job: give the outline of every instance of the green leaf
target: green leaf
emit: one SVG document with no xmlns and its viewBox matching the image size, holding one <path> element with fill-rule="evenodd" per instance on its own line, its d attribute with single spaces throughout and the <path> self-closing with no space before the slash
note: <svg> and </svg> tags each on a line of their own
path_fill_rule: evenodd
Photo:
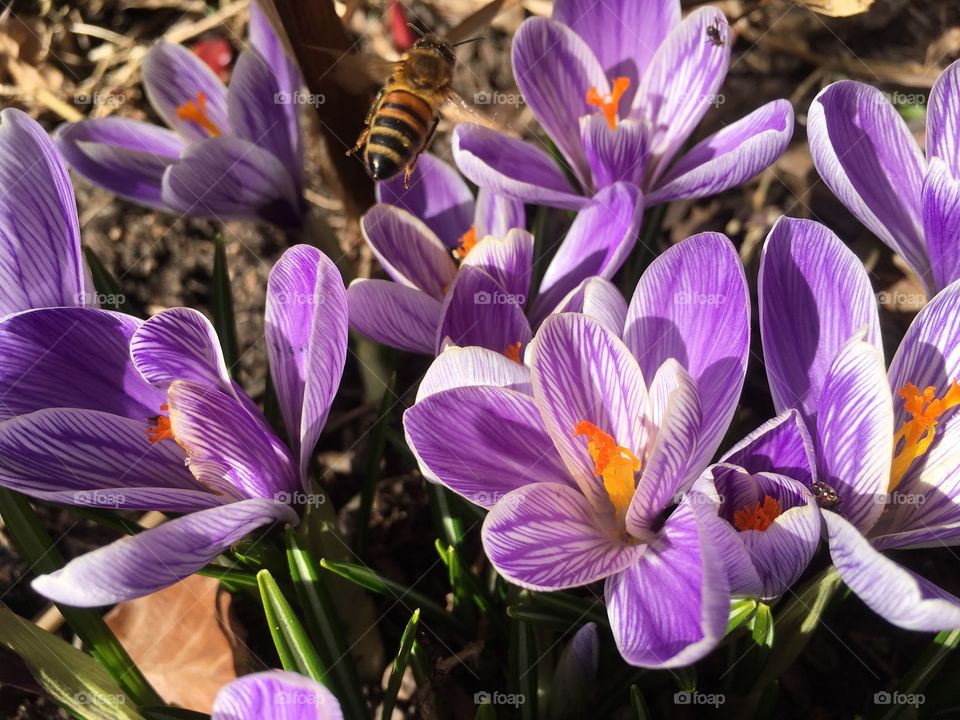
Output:
<svg viewBox="0 0 960 720">
<path fill-rule="evenodd" d="M 389 424 L 392 408 L 396 405 L 395 392 L 397 374 L 394 370 L 382 398 L 375 422 L 370 431 L 370 435 L 364 479 L 361 489 L 357 523 L 358 528 L 355 541 L 356 554 L 360 557 L 364 556 L 373 501 L 380 476 L 383 457 L 386 444 L 386 429 Z"/>
<path fill-rule="evenodd" d="M 560 592 L 546 593 L 534 592 L 529 594 L 529 600 L 535 605 L 554 614 L 558 617 L 568 619 L 568 625 L 578 625 L 589 620 L 597 623 L 599 627 L 609 628 L 609 620 L 601 599 L 580 597 L 568 593 Z"/>
<path fill-rule="evenodd" d="M 53 698 L 79 718 L 102 720 L 134 720 L 142 718 L 131 699 L 94 659 L 54 635 L 19 617 L 0 605 L 0 643 L 18 656 L 26 663 L 34 677 Z"/>
<path fill-rule="evenodd" d="M 224 566 L 212 565 L 208 565 L 198 570 L 196 574 L 217 579 L 226 584 L 236 588 L 243 587 L 258 587 L 257 576 L 253 573 Z"/>
<path fill-rule="evenodd" d="M 514 711 L 515 716 L 523 720 L 537 720 L 538 662 L 539 658 L 533 628 L 525 622 L 513 620 L 511 624 L 510 641 L 511 688 L 519 701 Z"/>
<path fill-rule="evenodd" d="M 756 600 L 749 598 L 732 601 L 727 629 L 725 634 L 728 635 L 748 620 L 752 618 L 757 609 L 758 604 Z"/>
<path fill-rule="evenodd" d="M 398 652 L 393 662 L 391 673 L 384 696 L 381 716 L 382 720 L 389 720 L 392 716 L 398 694 L 406 668 L 408 664 L 415 644 L 416 630 L 421 610 L 415 609 L 402 635 Z"/>
<path fill-rule="evenodd" d="M 749 623 L 749 627 L 751 631 L 753 640 L 758 646 L 772 648 L 774 644 L 774 620 L 769 606 L 764 603 L 759 603 L 754 614 Z"/>
<path fill-rule="evenodd" d="M 427 483 L 427 489 L 430 502 L 431 510 L 438 533 L 447 545 L 457 546 L 463 541 L 464 533 L 463 522 L 456 512 L 455 508 L 451 502 L 449 491 L 441 485 L 434 483 Z"/>
<path fill-rule="evenodd" d="M 506 612 L 509 618 L 534 625 L 566 630 L 570 628 L 570 620 L 538 606 L 532 603 L 517 603 L 507 607 Z"/>
<path fill-rule="evenodd" d="M 59 610 L 71 628 L 88 648 L 93 656 L 134 701 L 142 705 L 161 705 L 162 701 L 96 610 L 58 605 Z M 37 574 L 50 574 L 63 567 L 64 561 L 30 504 L 24 496 L 0 487 L 0 515 L 19 553 Z"/>
<path fill-rule="evenodd" d="M 910 670 L 896 685 L 895 690 L 902 695 L 920 695 L 934 679 L 960 643 L 960 630 L 946 630 L 937 634 L 931 644 L 914 664 Z M 891 720 L 902 715 L 908 715 L 912 707 L 908 704 L 894 704 L 886 706 L 877 706 L 871 717 L 882 718 L 882 720 Z M 947 684 L 948 688 L 943 696 L 951 698 L 956 697 L 956 676 L 951 673 L 943 678 L 939 685 Z M 929 694 L 923 699 L 929 704 Z"/>
<path fill-rule="evenodd" d="M 295 615 L 289 603 L 283 595 L 269 570 L 261 570 L 257 575 L 265 615 L 276 648 L 284 669 L 297 672 L 329 686 L 327 674 L 315 649 L 308 638 L 299 619 Z"/>
<path fill-rule="evenodd" d="M 326 569 L 366 589 L 405 604 L 409 603 L 420 608 L 423 614 L 433 621 L 443 624 L 462 633 L 463 627 L 446 609 L 427 597 L 379 574 L 370 568 L 352 563 L 340 562 L 332 562 L 321 558 L 320 565 Z"/>
<path fill-rule="evenodd" d="M 367 713 L 355 664 L 342 629 L 342 623 L 326 583 L 317 571 L 318 565 L 309 551 L 303 546 L 294 529 L 288 527 L 286 532 L 288 557 L 290 573 L 299 602 L 312 638 L 319 644 L 319 654 L 326 667 L 330 668 L 330 676 L 347 717 L 360 719 L 366 717 Z"/>
<path fill-rule="evenodd" d="M 94 251 L 89 246 L 83 246 L 83 252 L 90 271 L 94 286 L 98 295 L 98 304 L 105 309 L 114 310 L 131 315 L 137 315 L 121 291 L 119 283 L 107 269 Z"/>
<path fill-rule="evenodd" d="M 641 692 L 635 684 L 630 687 L 630 695 L 632 714 L 633 720 L 650 720 L 651 716 L 649 710 Z"/>
<path fill-rule="evenodd" d="M 213 324 L 219 338 L 226 366 L 232 377 L 234 378 L 239 357 L 236 325 L 230 278 L 222 232 L 218 232 L 215 237 L 214 258 L 211 282 L 211 310 L 213 318 Z"/>
<path fill-rule="evenodd" d="M 475 718 L 475 720 L 497 720 L 496 709 L 490 702 L 484 702 L 479 704 Z"/>
</svg>

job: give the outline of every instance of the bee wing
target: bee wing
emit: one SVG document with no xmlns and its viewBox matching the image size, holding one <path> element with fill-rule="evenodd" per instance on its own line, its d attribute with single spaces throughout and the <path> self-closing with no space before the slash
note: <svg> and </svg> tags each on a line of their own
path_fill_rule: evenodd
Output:
<svg viewBox="0 0 960 720">
<path fill-rule="evenodd" d="M 388 77 L 397 69 L 401 62 L 387 60 L 376 53 L 345 53 L 328 48 L 324 48 L 316 46 L 307 46 L 311 51 L 324 54 L 331 58 L 331 64 L 328 73 L 332 75 L 336 83 L 352 94 L 360 94 L 375 86 L 383 85 Z"/>
<path fill-rule="evenodd" d="M 500 12 L 520 4 L 521 0 L 492 0 L 464 19 L 447 33 L 444 39 L 454 45 L 471 37 L 488 26 Z"/>
<path fill-rule="evenodd" d="M 457 93 L 451 91 L 440 109 L 444 118 L 455 124 L 460 123 L 474 123 L 505 134 L 516 135 L 516 133 L 510 130 L 505 123 L 478 110 Z"/>
</svg>

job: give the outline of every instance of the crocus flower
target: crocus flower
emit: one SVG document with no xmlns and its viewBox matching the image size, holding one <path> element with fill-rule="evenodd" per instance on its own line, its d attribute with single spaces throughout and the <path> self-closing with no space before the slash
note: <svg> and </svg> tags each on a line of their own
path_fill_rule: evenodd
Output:
<svg viewBox="0 0 960 720">
<path fill-rule="evenodd" d="M 960 115 L 960 62 L 955 62 L 941 74 L 930 93 L 927 116 L 925 157 L 904 120 L 883 92 L 862 83 L 847 80 L 833 83 L 818 94 L 808 113 L 808 131 L 811 153 L 821 177 L 846 208 L 890 248 L 901 255 L 932 295 L 960 277 L 960 244 L 957 240 L 960 223 L 960 138 L 957 120 Z"/>
<path fill-rule="evenodd" d="M 57 144 L 75 171 L 90 181 L 134 202 L 191 216 L 262 221 L 284 228 L 298 228 L 304 214 L 301 140 L 298 119 L 301 79 L 296 65 L 288 57 L 260 7 L 253 1 L 250 6 L 250 47 L 241 53 L 234 68 L 229 89 L 201 59 L 182 46 L 161 40 L 147 51 L 143 66 L 144 89 L 152 107 L 169 128 L 125 118 L 100 118 L 65 124 L 56 133 Z"/>
<path fill-rule="evenodd" d="M 6 316 L 0 323 L 0 484 L 37 498 L 83 506 L 160 510 L 187 514 L 77 558 L 57 572 L 37 578 L 33 587 L 50 599 L 72 605 L 97 606 L 145 595 L 190 575 L 254 529 L 277 520 L 296 524 L 299 516 L 291 505 L 308 501 L 306 469 L 342 374 L 347 342 L 346 293 L 336 267 L 322 253 L 305 245 L 288 249 L 271 272 L 267 290 L 266 337 L 273 381 L 289 439 L 288 446 L 275 436 L 264 416 L 229 376 L 214 329 L 202 314 L 185 308 L 168 309 L 144 322 L 116 312 L 76 307 L 35 309 Z"/>
<path fill-rule="evenodd" d="M 892 623 L 903 628 L 926 631 L 960 627 L 960 600 L 884 555 L 885 550 L 955 545 L 960 541 L 960 506 L 956 501 L 960 467 L 960 417 L 954 409 L 960 402 L 960 284 L 954 283 L 939 293 L 915 318 L 885 372 L 875 299 L 864 266 L 829 230 L 814 222 L 782 218 L 770 233 L 763 252 L 759 284 L 761 333 L 769 381 L 776 409 L 797 408 L 814 440 L 819 486 L 812 489 L 821 497 L 832 559 L 845 583 L 871 608 Z"/>
<path fill-rule="evenodd" d="M 706 233 L 686 240 L 660 256 L 641 278 L 627 314 L 623 339 L 600 320 L 577 313 L 554 314 L 542 323 L 527 353 L 529 371 L 482 348 L 454 348 L 438 358 L 447 368 L 430 379 L 431 388 L 404 416 L 405 433 L 425 475 L 489 510 L 481 535 L 488 558 L 504 577 L 522 587 L 544 591 L 575 587 L 603 580 L 612 630 L 623 658 L 637 666 L 666 667 L 689 664 L 709 651 L 725 631 L 730 597 L 725 567 L 703 520 L 688 498 L 677 499 L 705 469 L 729 422 L 743 382 L 749 338 L 749 298 L 743 272 L 732 244 L 720 234 Z M 456 442 L 439 428 L 456 427 Z M 442 386 L 458 375 L 462 386 Z"/>
<path fill-rule="evenodd" d="M 552 18 L 530 18 L 520 26 L 513 43 L 513 73 L 524 99 L 563 157 L 576 182 L 572 181 L 542 148 L 475 124 L 459 125 L 453 136 L 454 157 L 461 171 L 474 183 L 526 202 L 564 208 L 580 208 L 600 190 L 620 180 L 640 187 L 648 204 L 711 195 L 741 183 L 767 167 L 783 152 L 793 133 L 793 111 L 786 99 L 770 103 L 698 143 L 681 157 L 677 155 L 711 106 L 722 99 L 719 91 L 730 65 L 731 31 L 723 14 L 713 7 L 700 8 L 681 21 L 679 0 L 615 0 L 598 5 L 590 0 L 556 0 Z"/>
<path fill-rule="evenodd" d="M 468 188 L 453 168 L 427 154 L 419 159 L 410 189 L 405 192 L 395 183 L 380 186 L 381 201 L 361 218 L 361 232 L 391 280 L 361 279 L 353 282 L 348 291 L 351 325 L 358 331 L 384 344 L 415 352 L 437 354 L 447 345 L 474 345 L 507 352 L 518 361 L 533 332 L 525 312 L 532 274 L 534 240 L 522 226 L 523 205 L 482 191 L 475 204 Z M 537 300 L 530 305 L 533 319 L 541 319 L 584 281 L 593 276 L 610 277 L 619 269 L 633 247 L 640 225 L 642 210 L 637 190 L 622 183 L 605 190 L 594 203 L 580 212 L 546 270 Z"/>
<path fill-rule="evenodd" d="M 338 701 L 329 690 L 314 680 L 289 671 L 272 670 L 243 676 L 222 687 L 215 698 L 211 720 L 247 720 L 254 718 L 261 720 L 342 720 L 343 716 Z"/>
</svg>

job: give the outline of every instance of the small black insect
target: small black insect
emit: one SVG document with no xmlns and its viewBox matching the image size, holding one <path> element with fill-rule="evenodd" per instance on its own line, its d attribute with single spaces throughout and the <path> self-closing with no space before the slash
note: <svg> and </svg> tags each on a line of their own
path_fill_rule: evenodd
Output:
<svg viewBox="0 0 960 720">
<path fill-rule="evenodd" d="M 714 45 L 721 48 L 725 43 L 725 39 L 718 24 L 715 23 L 707 27 L 706 32 L 708 37 L 708 41 Z"/>
<path fill-rule="evenodd" d="M 826 483 L 821 481 L 812 483 L 811 488 L 814 494 L 816 500 L 820 508 L 829 510 L 834 508 L 840 504 L 840 499 L 833 487 Z"/>
</svg>

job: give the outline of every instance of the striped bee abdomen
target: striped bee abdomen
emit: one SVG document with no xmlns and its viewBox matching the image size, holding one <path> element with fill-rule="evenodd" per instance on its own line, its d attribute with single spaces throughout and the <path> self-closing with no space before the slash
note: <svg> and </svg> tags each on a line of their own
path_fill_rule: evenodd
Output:
<svg viewBox="0 0 960 720">
<path fill-rule="evenodd" d="M 386 179 L 396 174 L 419 153 L 434 122 L 434 114 L 429 104 L 418 96 L 403 90 L 393 90 L 383 96 L 371 122 L 365 150 L 365 159 L 370 175 L 376 179 Z"/>
</svg>

